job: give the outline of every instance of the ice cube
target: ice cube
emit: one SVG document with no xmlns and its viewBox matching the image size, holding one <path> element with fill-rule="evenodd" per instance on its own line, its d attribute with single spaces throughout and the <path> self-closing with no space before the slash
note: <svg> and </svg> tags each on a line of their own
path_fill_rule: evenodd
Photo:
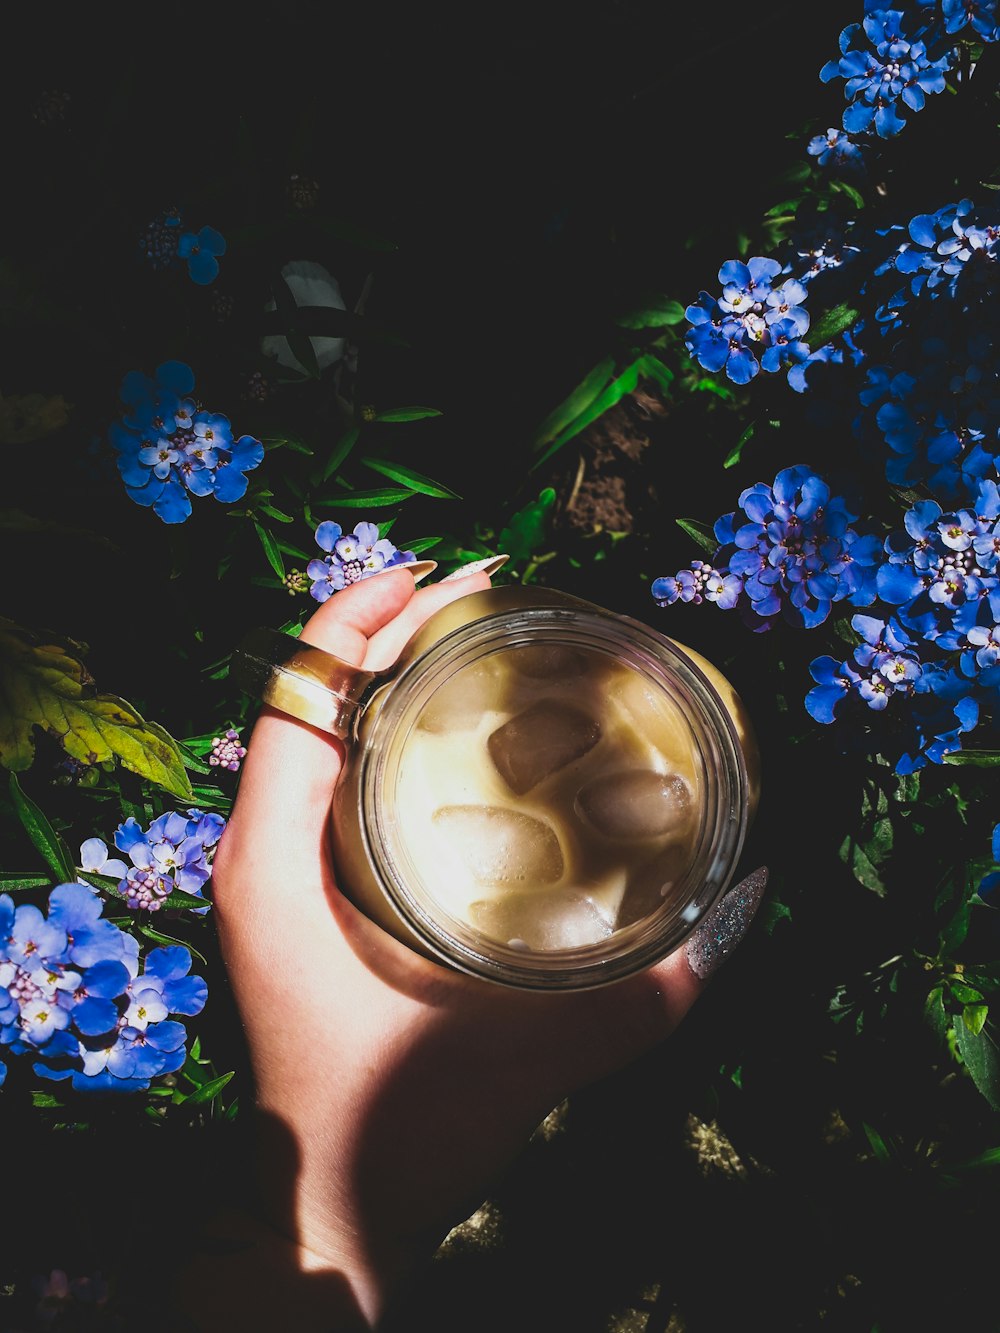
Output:
<svg viewBox="0 0 1000 1333">
<path fill-rule="evenodd" d="M 615 929 L 619 930 L 645 918 L 663 907 L 686 870 L 691 858 L 691 846 L 686 843 L 672 843 L 629 877 L 615 920 Z"/>
<path fill-rule="evenodd" d="M 553 884 L 563 875 L 564 863 L 561 847 L 555 833 L 547 824 L 522 812 L 489 805 L 448 805 L 435 811 L 431 821 L 445 837 L 477 884 L 486 887 L 498 887 L 513 884 L 532 886 Z"/>
<path fill-rule="evenodd" d="M 611 934 L 611 924 L 586 897 L 572 890 L 549 890 L 536 893 L 515 892 L 473 902 L 469 909 L 469 921 L 487 936 L 508 944 L 512 948 L 545 951 L 563 950 L 599 942 Z"/>
<path fill-rule="evenodd" d="M 497 707 L 498 677 L 493 662 L 480 661 L 464 668 L 437 688 L 421 711 L 418 722 L 419 728 L 434 733 L 471 730 L 475 728 L 486 711 Z"/>
<path fill-rule="evenodd" d="M 692 808 L 691 791 L 686 781 L 677 774 L 635 769 L 629 771 L 602 774 L 582 786 L 576 797 L 576 811 L 593 827 L 606 836 L 614 838 L 647 839 L 681 832 L 690 820 Z"/>
<path fill-rule="evenodd" d="M 487 740 L 488 751 L 498 771 L 515 795 L 523 795 L 551 775 L 588 752 L 601 738 L 601 726 L 595 719 L 577 708 L 553 699 L 545 699 L 534 704 L 495 730 Z"/>
</svg>

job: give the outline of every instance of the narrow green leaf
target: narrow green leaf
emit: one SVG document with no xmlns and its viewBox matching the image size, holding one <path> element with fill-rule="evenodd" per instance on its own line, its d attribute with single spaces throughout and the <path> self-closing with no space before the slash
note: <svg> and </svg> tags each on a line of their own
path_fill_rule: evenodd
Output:
<svg viewBox="0 0 1000 1333">
<path fill-rule="evenodd" d="M 323 468 L 319 479 L 325 482 L 338 470 L 349 455 L 361 434 L 361 426 L 354 426 L 345 431 L 336 444 L 329 458 Z"/>
<path fill-rule="evenodd" d="M 264 526 L 254 519 L 254 526 L 268 560 L 280 580 L 285 577 L 285 569 L 281 553 L 273 536 Z"/>
<path fill-rule="evenodd" d="M 212 1101 L 225 1087 L 235 1075 L 235 1071 L 231 1071 L 201 1085 L 201 1086 L 184 1099 L 187 1104 L 203 1104 Z"/>
<path fill-rule="evenodd" d="M 52 826 L 45 815 L 33 800 L 24 793 L 15 773 L 11 771 L 9 781 L 11 798 L 17 815 L 35 847 L 60 882 L 70 882 L 76 878 L 73 861 L 65 842 Z"/>
<path fill-rule="evenodd" d="M 651 295 L 641 300 L 636 308 L 614 320 L 619 326 L 632 329 L 669 326 L 679 324 L 685 318 L 685 308 L 678 300 L 663 296 Z"/>
<path fill-rule="evenodd" d="M 693 520 L 678 518 L 674 522 L 702 549 L 713 554 L 718 547 L 718 543 L 711 531 L 703 524 Z"/>
<path fill-rule="evenodd" d="M 282 553 L 296 559 L 308 561 L 314 558 L 300 548 L 276 537 L 275 544 Z"/>
<path fill-rule="evenodd" d="M 293 516 L 288 514 L 273 506 L 267 503 L 259 505 L 260 511 L 282 523 L 290 523 L 295 521 Z"/>
<path fill-rule="evenodd" d="M 180 940 L 157 930 L 149 926 L 143 925 L 140 929 L 140 933 L 158 945 L 170 947 L 179 945 L 189 951 L 203 964 L 207 966 L 209 961 L 189 942 Z"/>
<path fill-rule="evenodd" d="M 723 466 L 726 470 L 740 461 L 741 456 L 744 445 L 753 437 L 756 427 L 756 422 L 751 422 L 741 433 L 736 443 L 724 459 Z"/>
<path fill-rule="evenodd" d="M 552 441 L 532 466 L 532 470 L 538 468 L 595 420 L 611 409 L 624 397 L 636 388 L 640 375 L 641 357 L 628 367 L 593 399 L 587 407 Z"/>
<path fill-rule="evenodd" d="M 862 1122 L 862 1126 L 874 1154 L 879 1161 L 890 1162 L 892 1155 L 888 1146 L 880 1133 L 872 1126 L 866 1122 Z"/>
<path fill-rule="evenodd" d="M 450 499 L 461 499 L 454 491 L 416 471 L 399 464 L 382 459 L 365 457 L 364 461 L 367 466 L 396 482 L 409 487 L 412 491 L 437 498 Z"/>
<path fill-rule="evenodd" d="M 963 750 L 944 755 L 946 763 L 959 766 L 990 767 L 1000 765 L 1000 751 L 994 750 Z"/>
<path fill-rule="evenodd" d="M 318 379 L 321 373 L 312 342 L 310 337 L 293 329 L 285 330 L 285 336 L 292 354 L 302 369 L 309 378 Z"/>
<path fill-rule="evenodd" d="M 1000 1147 L 988 1149 L 974 1157 L 951 1165 L 949 1169 L 954 1172 L 973 1171 L 1000 1166 Z"/>
<path fill-rule="evenodd" d="M 0 872 L 0 892 L 14 892 L 52 885 L 53 881 L 52 876 L 39 876 L 25 875 L 14 872 Z"/>
<path fill-rule="evenodd" d="M 533 449 L 538 450 L 562 433 L 594 400 L 609 381 L 614 371 L 615 359 L 609 356 L 592 369 L 583 380 L 544 420 L 536 431 L 532 441 Z"/>
<path fill-rule="evenodd" d="M 422 406 L 406 406 L 377 412 L 374 418 L 375 421 L 387 423 L 405 422 L 432 417 L 441 416 L 442 412 L 438 409 Z"/>
<path fill-rule="evenodd" d="M 855 308 L 843 303 L 834 307 L 819 318 L 815 324 L 811 325 L 807 335 L 810 346 L 815 349 L 826 344 L 857 321 L 860 312 Z"/>
<path fill-rule="evenodd" d="M 373 508 L 384 507 L 400 503 L 413 497 L 414 492 L 409 489 L 397 488 L 350 491 L 328 499 L 314 500 L 313 504 L 328 507 L 361 508 Z"/>
<path fill-rule="evenodd" d="M 439 536 L 426 537 L 410 540 L 405 543 L 405 549 L 410 550 L 415 554 L 420 554 L 441 544 L 444 539 Z"/>
<path fill-rule="evenodd" d="M 268 450 L 272 451 L 284 447 L 301 454 L 309 456 L 314 456 L 314 450 L 308 446 L 304 442 L 293 437 L 282 436 L 273 438 L 264 438 L 263 442 Z"/>
</svg>

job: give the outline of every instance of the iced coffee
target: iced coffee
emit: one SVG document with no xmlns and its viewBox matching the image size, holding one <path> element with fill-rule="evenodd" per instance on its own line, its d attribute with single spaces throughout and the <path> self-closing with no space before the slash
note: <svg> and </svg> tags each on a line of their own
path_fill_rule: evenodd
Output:
<svg viewBox="0 0 1000 1333">
<path fill-rule="evenodd" d="M 754 748 L 742 706 L 714 667 L 636 621 L 550 589 L 503 587 L 461 597 L 435 613 L 411 640 L 396 667 L 365 702 L 335 795 L 331 826 L 337 881 L 356 904 L 399 939 L 436 961 L 506 984 L 539 989 L 573 989 L 609 983 L 656 961 L 681 943 L 724 891 L 738 860 L 757 794 Z"/>
</svg>

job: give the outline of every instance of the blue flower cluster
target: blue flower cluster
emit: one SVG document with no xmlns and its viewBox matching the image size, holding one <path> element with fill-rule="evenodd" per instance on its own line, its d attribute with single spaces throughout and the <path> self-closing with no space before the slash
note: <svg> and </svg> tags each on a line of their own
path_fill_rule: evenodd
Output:
<svg viewBox="0 0 1000 1333">
<path fill-rule="evenodd" d="M 370 522 L 359 522 L 351 533 L 345 533 L 340 525 L 331 520 L 318 525 L 314 534 L 318 545 L 328 555 L 309 561 L 307 573 L 312 582 L 309 590 L 315 601 L 324 602 L 336 591 L 378 573 L 387 568 L 416 561 L 413 551 L 401 551 L 386 538 L 380 538 L 378 526 Z"/>
<path fill-rule="evenodd" d="M 140 239 L 140 253 L 154 270 L 164 270 L 175 266 L 180 262 L 187 262 L 188 276 L 199 285 L 207 285 L 214 281 L 220 270 L 218 257 L 225 253 L 227 246 L 224 238 L 216 229 L 206 226 L 194 231 L 184 228 L 182 213 L 175 208 L 168 208 L 149 223 Z"/>
<path fill-rule="evenodd" d="M 0 1044 L 13 1056 L 32 1055 L 34 1073 L 50 1080 L 70 1080 L 74 1089 L 124 1092 L 146 1089 L 154 1077 L 180 1069 L 186 1057 L 184 1024 L 170 1015 L 191 1016 L 201 1012 L 208 994 L 203 978 L 189 975 L 192 963 L 190 951 L 182 946 L 159 947 L 148 954 L 140 970 L 139 941 L 102 917 L 102 901 L 95 891 L 79 883 L 62 883 L 50 891 L 47 914 L 32 904 L 16 906 L 9 895 L 0 895 Z M 0 1084 L 8 1068 L 0 1061 Z"/>
<path fill-rule="evenodd" d="M 829 485 L 808 466 L 800 465 L 781 470 L 770 485 L 760 482 L 744 490 L 738 499 L 743 516 L 735 511 L 718 519 L 713 530 L 720 544 L 712 563 L 742 581 L 741 595 L 736 602 L 754 628 L 767 628 L 779 616 L 800 627 L 813 628 L 828 619 L 833 603 L 846 600 L 853 605 L 868 605 L 875 599 L 875 574 L 881 546 L 877 535 L 862 535 L 849 525 L 857 518 L 842 497 L 832 497 Z"/>
<path fill-rule="evenodd" d="M 817 658 L 810 667 L 816 685 L 807 695 L 806 708 L 819 722 L 830 723 L 839 704 L 850 696 L 872 709 L 883 710 L 897 694 L 910 701 L 899 720 L 907 731 L 897 739 L 900 751 L 896 772 L 910 772 L 961 748 L 961 736 L 978 725 L 982 705 L 1000 702 L 1000 490 L 991 479 L 979 484 L 974 503 L 946 513 L 935 500 L 919 501 L 906 512 L 903 531 L 893 532 L 884 541 L 885 559 L 875 575 L 878 599 L 892 610 L 885 621 L 858 616 L 851 623 L 864 639 L 854 654 L 856 666 L 827 657 Z"/>
<path fill-rule="evenodd" d="M 810 139 L 807 145 L 807 154 L 817 157 L 819 166 L 839 169 L 843 173 L 856 173 L 864 169 L 864 157 L 861 145 L 848 134 L 835 127 L 829 127 L 825 134 L 817 135 Z"/>
<path fill-rule="evenodd" d="M 843 128 L 850 134 L 873 133 L 886 139 L 900 132 L 905 124 L 902 106 L 916 112 L 924 108 L 927 94 L 941 93 L 945 87 L 945 73 L 952 67 L 949 50 L 933 59 L 928 49 L 928 43 L 934 46 L 943 35 L 934 24 L 925 22 L 921 14 L 906 14 L 901 9 L 877 10 L 867 13 L 861 24 L 849 24 L 839 35 L 840 57 L 825 64 L 819 73 L 823 83 L 838 78 L 845 79 L 844 95 L 848 103 L 842 118 Z M 853 42 L 865 39 L 869 45 L 856 47 Z"/>
<path fill-rule="evenodd" d="M 226 821 L 219 815 L 192 808 L 183 813 L 172 811 L 155 818 L 144 831 L 133 817 L 120 824 L 114 835 L 115 847 L 127 855 L 132 863 L 130 868 L 120 861 L 106 861 L 107 849 L 100 839 L 91 839 L 81 847 L 81 868 L 103 874 L 120 876 L 119 888 L 131 910 L 158 911 L 174 888 L 202 899 L 204 886 L 211 874 L 210 857 L 226 826 Z M 191 908 L 195 915 L 204 915 L 210 908 Z"/>
<path fill-rule="evenodd" d="M 118 467 L 131 500 L 149 507 L 166 523 L 184 522 L 192 513 L 191 497 L 212 495 L 222 503 L 233 503 L 245 494 L 248 483 L 246 473 L 259 465 L 265 455 L 262 443 L 248 434 L 234 440 L 229 418 L 202 410 L 193 398 L 194 374 L 187 364 L 176 361 L 161 363 L 152 379 L 140 372 L 130 372 L 124 377 L 119 395 L 127 408 L 121 421 L 112 424 L 108 436 L 118 455 Z"/>
<path fill-rule="evenodd" d="M 703 290 L 684 313 L 691 326 L 685 340 L 687 349 L 703 368 L 713 372 L 724 369 L 728 378 L 739 385 L 748 384 L 762 369 L 772 373 L 806 358 L 811 350 L 803 338 L 811 321 L 803 303 L 808 295 L 804 285 L 792 277 L 776 283 L 783 270 L 777 260 L 756 256 L 745 262 L 730 260 L 721 266 L 718 276 L 724 290 L 718 298 Z"/>
</svg>

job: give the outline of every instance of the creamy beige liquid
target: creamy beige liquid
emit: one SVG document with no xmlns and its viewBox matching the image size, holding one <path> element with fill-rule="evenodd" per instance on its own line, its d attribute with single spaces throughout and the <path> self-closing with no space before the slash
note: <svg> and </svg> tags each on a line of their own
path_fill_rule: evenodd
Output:
<svg viewBox="0 0 1000 1333">
<path fill-rule="evenodd" d="M 394 804 L 399 844 L 415 878 L 452 917 L 515 949 L 551 951 L 593 944 L 661 908 L 692 858 L 698 830 L 703 774 L 689 730 L 674 702 L 639 672 L 593 650 L 544 645 L 519 647 L 485 658 L 452 676 L 424 706 L 400 756 Z"/>
</svg>

